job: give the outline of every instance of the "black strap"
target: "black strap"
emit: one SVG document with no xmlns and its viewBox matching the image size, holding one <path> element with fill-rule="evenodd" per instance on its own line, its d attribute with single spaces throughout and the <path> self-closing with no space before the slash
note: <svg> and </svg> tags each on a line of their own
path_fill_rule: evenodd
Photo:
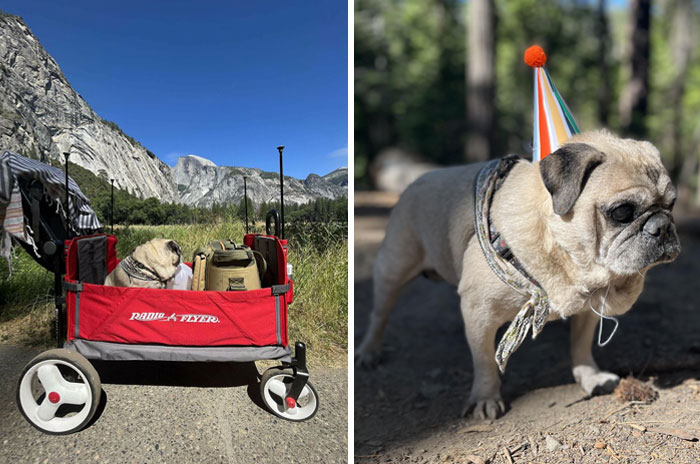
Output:
<svg viewBox="0 0 700 464">
<path fill-rule="evenodd" d="M 245 281 L 244 277 L 229 277 L 229 285 L 227 289 L 229 291 L 244 291 L 246 290 Z"/>
<path fill-rule="evenodd" d="M 83 283 L 79 282 L 68 282 L 64 280 L 63 283 L 63 287 L 66 291 L 77 292 L 82 292 L 83 290 Z"/>
<path fill-rule="evenodd" d="M 290 284 L 288 282 L 287 284 L 281 285 L 272 285 L 271 287 L 273 296 L 274 295 L 279 295 L 284 294 L 288 292 L 290 288 Z"/>
</svg>

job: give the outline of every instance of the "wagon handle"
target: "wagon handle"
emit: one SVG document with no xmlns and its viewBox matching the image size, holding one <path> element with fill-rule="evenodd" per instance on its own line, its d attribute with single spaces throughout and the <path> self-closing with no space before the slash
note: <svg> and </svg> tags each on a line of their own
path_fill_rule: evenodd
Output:
<svg viewBox="0 0 700 464">
<path fill-rule="evenodd" d="M 65 197 L 64 201 L 65 221 L 65 239 L 70 239 L 70 225 L 71 216 L 70 218 L 69 197 L 69 160 L 70 152 L 64 152 L 63 154 L 65 158 Z"/>
<path fill-rule="evenodd" d="M 280 192 L 281 222 L 281 235 L 276 233 L 275 235 L 284 240 L 284 190 L 283 186 L 284 182 L 283 175 L 283 152 L 284 146 L 280 144 L 277 148 L 279 153 L 280 171 Z"/>
<path fill-rule="evenodd" d="M 248 177 L 244 175 L 243 177 L 244 183 L 244 192 L 245 214 L 245 229 L 247 235 L 249 233 L 248 216 L 248 207 L 247 186 L 247 179 Z"/>
</svg>

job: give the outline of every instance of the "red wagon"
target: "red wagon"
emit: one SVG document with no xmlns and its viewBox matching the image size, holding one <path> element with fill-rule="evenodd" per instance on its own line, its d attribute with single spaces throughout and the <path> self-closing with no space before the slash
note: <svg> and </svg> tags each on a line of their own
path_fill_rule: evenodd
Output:
<svg viewBox="0 0 700 464">
<path fill-rule="evenodd" d="M 89 360 L 120 361 L 219 361 L 248 362 L 262 360 L 279 360 L 281 365 L 267 370 L 260 378 L 260 391 L 264 404 L 274 414 L 286 420 L 300 421 L 312 418 L 319 406 L 318 394 L 309 381 L 304 343 L 296 342 L 293 354 L 288 339 L 288 306 L 293 300 L 293 282 L 287 266 L 287 240 L 279 238 L 277 213 L 268 213 L 267 234 L 245 234 L 243 243 L 261 254 L 274 277 L 268 286 L 256 290 L 223 292 L 119 287 L 103 286 L 104 279 L 118 264 L 116 249 L 117 238 L 107 234 L 86 235 L 67 240 L 49 239 L 42 244 L 44 258 L 53 257 L 56 287 L 57 348 L 42 353 L 27 364 L 18 382 L 17 401 L 22 414 L 36 428 L 48 434 L 66 434 L 79 431 L 91 421 L 100 402 L 101 386 L 99 375 Z M 274 233 L 270 227 L 271 219 L 275 219 Z"/>
</svg>

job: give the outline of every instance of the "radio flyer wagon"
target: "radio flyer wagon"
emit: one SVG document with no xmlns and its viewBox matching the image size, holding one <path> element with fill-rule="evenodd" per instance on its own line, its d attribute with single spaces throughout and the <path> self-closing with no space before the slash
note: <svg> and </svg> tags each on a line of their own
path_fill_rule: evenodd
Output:
<svg viewBox="0 0 700 464">
<path fill-rule="evenodd" d="M 245 245 L 261 253 L 267 264 L 269 285 L 257 290 L 219 292 L 103 286 L 104 279 L 118 264 L 116 249 L 117 238 L 109 234 L 92 234 L 61 240 L 48 230 L 49 237 L 40 245 L 45 259 L 53 259 L 56 288 L 56 335 L 58 348 L 41 353 L 26 365 L 18 382 L 17 401 L 20 410 L 29 423 L 47 434 L 67 434 L 79 431 L 91 421 L 100 403 L 101 387 L 99 375 L 89 360 L 118 361 L 205 361 L 248 362 L 262 360 L 279 360 L 281 364 L 264 372 L 260 381 L 260 393 L 267 408 L 278 417 L 293 421 L 303 421 L 313 417 L 319 406 L 318 394 L 308 379 L 305 344 L 296 341 L 293 354 L 288 339 L 288 305 L 293 301 L 293 281 L 287 270 L 287 240 L 283 239 L 284 216 L 282 207 L 282 234 L 279 233 L 279 220 L 275 210 L 267 214 L 267 234 L 246 234 L 243 240 Z M 70 191 L 66 171 L 66 192 Z"/>
</svg>

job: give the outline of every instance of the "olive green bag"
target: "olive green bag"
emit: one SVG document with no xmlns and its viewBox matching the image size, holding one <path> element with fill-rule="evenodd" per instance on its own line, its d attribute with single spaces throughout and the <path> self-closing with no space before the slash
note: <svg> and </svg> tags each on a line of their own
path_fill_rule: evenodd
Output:
<svg viewBox="0 0 700 464">
<path fill-rule="evenodd" d="M 205 268 L 204 277 L 204 289 L 210 291 L 240 291 L 261 289 L 260 273 L 264 274 L 266 267 L 266 263 L 260 254 L 243 245 L 237 245 L 231 240 L 212 241 L 208 246 L 197 250 L 193 262 L 198 262 Z"/>
</svg>

